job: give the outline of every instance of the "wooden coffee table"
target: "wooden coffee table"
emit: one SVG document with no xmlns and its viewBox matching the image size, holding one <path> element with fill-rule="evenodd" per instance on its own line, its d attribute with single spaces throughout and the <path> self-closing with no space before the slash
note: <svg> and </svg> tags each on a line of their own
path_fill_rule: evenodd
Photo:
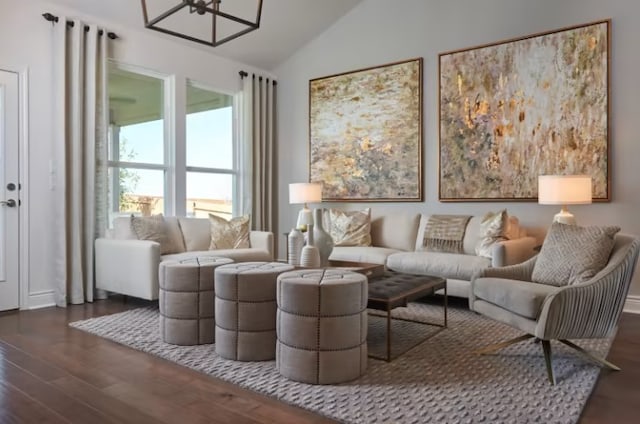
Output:
<svg viewBox="0 0 640 424">
<path fill-rule="evenodd" d="M 434 336 L 447 327 L 447 290 L 446 279 L 433 276 L 405 274 L 386 270 L 383 275 L 369 278 L 369 292 L 367 309 L 386 311 L 387 328 L 386 333 L 386 357 L 369 354 L 369 356 L 378 359 L 382 359 L 388 362 L 392 361 L 391 352 L 391 319 L 442 327 L 432 335 L 420 340 L 398 355 L 399 356 L 428 339 Z M 419 298 L 433 294 L 440 289 L 444 290 L 443 324 L 396 317 L 391 317 L 391 310 L 398 307 L 405 307 L 410 302 Z"/>
</svg>

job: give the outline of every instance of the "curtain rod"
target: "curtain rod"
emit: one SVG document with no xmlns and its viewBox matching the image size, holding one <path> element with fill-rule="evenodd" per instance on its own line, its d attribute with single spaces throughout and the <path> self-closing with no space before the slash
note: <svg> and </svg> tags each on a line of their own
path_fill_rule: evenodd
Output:
<svg viewBox="0 0 640 424">
<path fill-rule="evenodd" d="M 52 14 L 47 12 L 42 15 L 44 19 L 48 21 L 53 23 L 57 23 L 60 19 L 58 17 Z M 108 38 L 113 40 L 118 38 L 117 34 L 113 32 L 107 32 L 107 34 Z M 69 28 L 74 26 L 74 22 L 72 21 L 67 21 L 66 24 Z M 89 31 L 89 26 L 85 25 L 84 30 L 86 31 L 84 32 Z M 98 35 L 103 35 L 104 31 L 103 30 L 99 30 Z"/>
<path fill-rule="evenodd" d="M 240 71 L 239 72 L 240 78 L 243 79 L 249 75 L 246 71 L 242 70 Z M 277 81 L 276 80 L 272 80 L 273 84 L 276 85 L 277 85 Z M 255 80 L 256 75 L 254 74 L 252 74 L 252 78 L 254 78 Z M 261 76 L 259 76 L 259 79 L 260 81 L 264 78 Z M 267 82 L 269 79 L 270 78 L 266 78 Z"/>
</svg>

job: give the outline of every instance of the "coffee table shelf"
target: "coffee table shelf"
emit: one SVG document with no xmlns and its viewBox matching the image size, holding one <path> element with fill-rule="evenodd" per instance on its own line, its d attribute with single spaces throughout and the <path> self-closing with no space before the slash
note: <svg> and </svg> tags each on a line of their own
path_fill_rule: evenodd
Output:
<svg viewBox="0 0 640 424">
<path fill-rule="evenodd" d="M 397 356 L 401 355 L 447 328 L 447 288 L 446 279 L 434 276 L 405 274 L 391 271 L 385 271 L 382 276 L 369 278 L 369 292 L 367 308 L 386 312 L 386 356 L 381 356 L 369 354 L 372 358 L 385 360 L 389 362 L 393 359 L 391 355 L 391 342 L 392 338 L 391 325 L 391 320 L 399 320 L 440 327 L 439 330 L 425 338 L 419 340 Z M 443 323 L 429 322 L 391 316 L 391 311 L 396 308 L 405 306 L 412 301 L 432 294 L 443 288 L 444 294 Z"/>
</svg>

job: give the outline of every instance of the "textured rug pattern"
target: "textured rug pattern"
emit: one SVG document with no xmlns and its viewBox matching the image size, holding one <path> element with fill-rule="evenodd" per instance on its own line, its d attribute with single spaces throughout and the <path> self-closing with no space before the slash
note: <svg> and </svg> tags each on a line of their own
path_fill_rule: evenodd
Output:
<svg viewBox="0 0 640 424">
<path fill-rule="evenodd" d="M 558 383 L 554 387 L 548 383 L 541 346 L 531 341 L 522 342 L 491 355 L 477 355 L 472 351 L 483 346 L 512 338 L 522 333 L 462 308 L 449 308 L 449 327 L 390 362 L 369 359 L 367 373 L 358 380 L 340 385 L 317 386 L 293 382 L 281 377 L 275 368 L 275 361 L 259 362 L 236 362 L 216 356 L 214 345 L 178 346 L 163 343 L 160 337 L 157 308 L 145 307 L 107 316 L 71 323 L 71 326 L 160 357 L 241 386 L 279 399 L 345 423 L 504 423 L 576 423 L 598 376 L 599 368 L 575 352 L 558 343 L 553 343 L 554 369 Z M 437 328 L 395 320 L 392 330 L 395 353 L 413 344 L 416 338 L 433 334 Z M 442 307 L 414 302 L 407 307 L 394 310 L 394 316 L 437 322 L 442 321 Z M 369 317 L 369 352 L 383 355 L 385 319 Z M 612 340 L 584 340 L 577 343 L 596 354 L 604 356 L 608 351 Z"/>
</svg>

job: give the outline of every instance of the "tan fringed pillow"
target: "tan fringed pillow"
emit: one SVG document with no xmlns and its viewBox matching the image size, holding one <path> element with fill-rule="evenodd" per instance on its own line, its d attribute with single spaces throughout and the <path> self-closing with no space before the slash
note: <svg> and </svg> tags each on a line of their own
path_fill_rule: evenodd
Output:
<svg viewBox="0 0 640 424">
<path fill-rule="evenodd" d="M 131 214 L 130 221 L 131 229 L 136 236 L 138 240 L 147 240 L 157 242 L 160 244 L 160 252 L 162 255 L 172 252 L 172 247 L 167 232 L 167 228 L 162 214 L 158 214 L 147 217 L 137 217 Z"/>
<path fill-rule="evenodd" d="M 464 238 L 471 216 L 463 215 L 431 215 L 426 222 L 422 236 L 422 246 L 417 250 L 448 253 L 464 253 Z"/>
<path fill-rule="evenodd" d="M 328 209 L 328 220 L 322 221 L 326 223 L 328 221 L 328 225 L 325 229 L 331 236 L 335 246 L 371 246 L 371 228 L 370 207 L 360 211 L 344 211 L 336 209 Z"/>
<path fill-rule="evenodd" d="M 488 258 L 492 258 L 492 252 L 494 244 L 507 239 L 506 235 L 508 230 L 509 220 L 506 210 L 495 213 L 491 212 L 485 215 L 480 226 L 480 237 L 475 248 L 476 255 Z"/>
<path fill-rule="evenodd" d="M 211 240 L 209 250 L 248 248 L 250 247 L 249 234 L 249 227 L 250 219 L 249 215 L 242 216 L 233 218 L 229 221 L 209 213 Z"/>
</svg>

